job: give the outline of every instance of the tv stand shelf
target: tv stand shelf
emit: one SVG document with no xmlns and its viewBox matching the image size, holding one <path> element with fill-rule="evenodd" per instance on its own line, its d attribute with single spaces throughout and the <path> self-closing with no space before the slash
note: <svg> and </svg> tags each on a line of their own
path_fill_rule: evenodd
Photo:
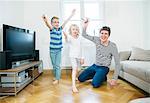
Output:
<svg viewBox="0 0 150 103">
<path fill-rule="evenodd" d="M 16 96 L 18 92 L 19 92 L 26 86 L 30 83 L 34 81 L 43 71 L 43 64 L 42 60 L 40 61 L 32 61 L 26 64 L 24 64 L 20 66 L 10 69 L 4 70 L 0 70 L 0 95 L 14 95 Z M 17 78 L 19 77 L 19 73 L 21 73 L 22 72 L 27 72 L 28 76 L 28 77 L 24 79 L 26 80 L 23 80 L 22 84 L 18 86 L 17 83 Z M 11 76 L 13 79 L 13 85 L 9 86 L 3 86 L 2 79 L 2 75 L 5 79 L 6 76 L 6 78 Z"/>
</svg>

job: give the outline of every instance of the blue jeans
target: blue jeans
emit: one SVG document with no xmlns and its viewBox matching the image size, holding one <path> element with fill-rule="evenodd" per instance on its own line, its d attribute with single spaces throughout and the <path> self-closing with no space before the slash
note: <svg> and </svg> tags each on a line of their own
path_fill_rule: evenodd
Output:
<svg viewBox="0 0 150 103">
<path fill-rule="evenodd" d="M 56 79 L 56 80 L 60 80 L 61 74 L 61 66 L 60 68 L 61 60 L 61 49 L 50 49 L 50 56 L 53 68 L 53 74 Z"/>
<path fill-rule="evenodd" d="M 109 68 L 104 66 L 98 66 L 94 64 L 93 65 L 84 70 L 79 76 L 78 79 L 80 82 L 83 82 L 90 79 L 94 79 L 92 80 L 92 84 L 94 88 L 98 88 L 103 82 L 107 80 L 107 75 L 109 71 Z"/>
</svg>

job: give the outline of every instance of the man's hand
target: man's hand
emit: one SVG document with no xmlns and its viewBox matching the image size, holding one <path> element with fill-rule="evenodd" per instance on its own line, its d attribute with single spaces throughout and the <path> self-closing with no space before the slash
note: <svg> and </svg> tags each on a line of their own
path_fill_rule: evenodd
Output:
<svg viewBox="0 0 150 103">
<path fill-rule="evenodd" d="M 109 85 L 112 86 L 116 86 L 117 84 L 117 80 L 113 79 L 109 80 L 108 81 Z"/>
<path fill-rule="evenodd" d="M 89 19 L 87 18 L 83 19 L 81 20 L 83 20 L 82 25 L 83 25 L 83 29 L 87 30 L 86 29 L 88 25 L 89 21 Z"/>
<path fill-rule="evenodd" d="M 84 59 L 80 59 L 80 63 L 81 65 L 84 64 Z"/>
</svg>

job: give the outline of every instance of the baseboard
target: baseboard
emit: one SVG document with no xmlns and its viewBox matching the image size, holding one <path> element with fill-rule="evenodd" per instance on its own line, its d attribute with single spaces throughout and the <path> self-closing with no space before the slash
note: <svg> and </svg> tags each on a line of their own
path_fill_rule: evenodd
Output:
<svg viewBox="0 0 150 103">
<path fill-rule="evenodd" d="M 61 69 L 61 74 L 66 74 L 67 73 L 71 74 L 72 70 L 73 69 Z M 45 69 L 44 68 L 43 73 L 48 73 L 49 75 L 49 71 L 51 74 L 53 71 L 53 69 Z"/>
</svg>

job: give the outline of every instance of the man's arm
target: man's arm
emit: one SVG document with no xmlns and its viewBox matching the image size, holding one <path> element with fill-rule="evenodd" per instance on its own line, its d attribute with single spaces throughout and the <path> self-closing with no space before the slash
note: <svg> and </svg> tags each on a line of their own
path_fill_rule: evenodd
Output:
<svg viewBox="0 0 150 103">
<path fill-rule="evenodd" d="M 83 24 L 82 36 L 87 39 L 93 42 L 97 41 L 94 39 L 97 37 L 93 36 L 89 36 L 86 32 L 86 31 L 89 21 L 88 19 L 84 20 L 83 19 L 82 26 Z"/>
<path fill-rule="evenodd" d="M 66 19 L 62 25 L 62 28 L 66 27 L 65 26 L 68 22 L 73 16 L 74 15 L 76 10 L 74 9 L 73 8 L 71 15 Z"/>
<path fill-rule="evenodd" d="M 48 21 L 47 17 L 44 15 L 42 17 L 44 22 L 45 22 L 46 25 L 51 31 L 53 27 L 52 26 Z"/>
<path fill-rule="evenodd" d="M 116 44 L 115 46 L 114 44 L 113 50 L 113 54 L 115 62 L 115 69 L 114 74 L 112 79 L 108 81 L 110 85 L 114 86 L 117 85 L 117 81 L 120 71 L 120 61 L 119 54 L 117 48 Z"/>
<path fill-rule="evenodd" d="M 117 80 L 119 75 L 120 69 L 120 60 L 118 50 L 116 45 L 115 44 L 113 53 L 115 64 L 115 69 L 113 79 Z"/>
</svg>

